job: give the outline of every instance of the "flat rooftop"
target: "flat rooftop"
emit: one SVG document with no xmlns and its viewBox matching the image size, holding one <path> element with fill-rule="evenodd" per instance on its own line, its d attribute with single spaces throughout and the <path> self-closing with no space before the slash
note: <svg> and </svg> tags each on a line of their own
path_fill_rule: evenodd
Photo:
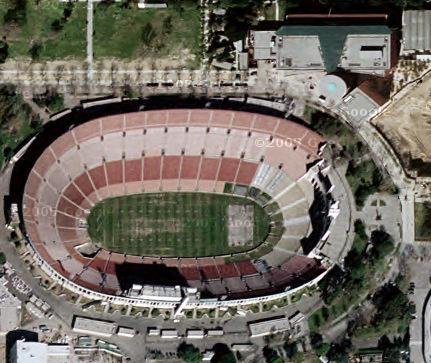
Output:
<svg viewBox="0 0 431 363">
<path fill-rule="evenodd" d="M 131 337 L 135 335 L 136 333 L 134 329 L 133 328 L 125 327 L 122 326 L 118 328 L 118 330 L 117 334 L 123 336 L 129 336 Z"/>
<path fill-rule="evenodd" d="M 277 43 L 277 67 L 281 69 L 297 68 L 312 69 L 320 69 L 324 70 L 325 66 L 322 54 L 319 48 L 321 48 L 319 38 L 317 35 L 311 35 L 305 36 L 298 35 L 294 36 L 283 36 L 278 38 Z"/>
<path fill-rule="evenodd" d="M 287 330 L 291 328 L 288 318 L 284 317 L 279 318 L 261 321 L 248 324 L 251 335 L 251 337 L 256 337 L 268 335 L 273 333 Z"/>
<path fill-rule="evenodd" d="M 172 287 L 161 286 L 151 285 L 142 285 L 134 284 L 131 289 L 129 293 L 129 297 L 151 298 L 155 298 L 171 300 L 178 301 L 176 300 L 181 300 L 182 294 L 180 286 Z"/>
<path fill-rule="evenodd" d="M 348 60 L 355 60 L 362 59 L 365 55 L 365 59 L 370 58 L 370 53 L 362 53 L 363 49 L 358 46 L 368 46 L 375 47 L 377 42 L 378 46 L 386 37 L 390 40 L 391 31 L 386 25 L 344 25 L 340 26 L 332 25 L 285 25 L 278 29 L 276 33 L 278 37 L 283 37 L 283 41 L 282 47 L 289 47 L 289 38 L 300 36 L 303 37 L 317 37 L 319 42 L 310 43 L 306 46 L 297 44 L 295 51 L 296 56 L 306 59 L 309 55 L 310 49 L 307 47 L 317 47 L 322 56 L 326 71 L 331 72 L 337 69 L 341 62 L 341 57 L 346 56 Z M 372 65 L 375 69 L 374 62 L 370 61 L 362 60 L 363 64 Z M 307 52 L 302 55 L 297 52 Z M 283 42 L 286 36 L 288 41 Z M 369 49 L 367 47 L 367 52 L 375 48 Z M 374 53 L 371 57 L 376 56 Z"/>
<path fill-rule="evenodd" d="M 340 66 L 345 69 L 349 69 L 353 70 L 356 69 L 387 69 L 390 64 L 390 36 L 383 34 L 368 34 L 364 35 L 348 35 L 346 39 L 341 57 L 341 61 Z"/>
<path fill-rule="evenodd" d="M 11 293 L 9 291 L 5 285 L 6 281 L 3 276 L 0 280 L 0 332 L 7 332 L 16 329 L 20 324 L 21 306 L 22 302 Z"/>
<path fill-rule="evenodd" d="M 252 30 L 250 33 L 252 40 L 254 52 L 254 59 L 258 60 L 275 59 L 276 56 L 275 51 L 275 43 L 276 31 L 270 31 Z"/>
<path fill-rule="evenodd" d="M 116 329 L 115 323 L 111 322 L 81 317 L 76 317 L 73 324 L 73 331 L 81 333 L 91 334 L 108 337 L 114 334 Z"/>
<path fill-rule="evenodd" d="M 431 10 L 408 10 L 403 12 L 403 50 L 431 50 Z"/>
<path fill-rule="evenodd" d="M 358 123 L 362 120 L 372 116 L 373 112 L 377 111 L 379 107 L 379 104 L 359 88 L 357 87 L 344 98 L 344 99 L 338 106 L 339 109 L 346 114 L 353 120 Z"/>
</svg>

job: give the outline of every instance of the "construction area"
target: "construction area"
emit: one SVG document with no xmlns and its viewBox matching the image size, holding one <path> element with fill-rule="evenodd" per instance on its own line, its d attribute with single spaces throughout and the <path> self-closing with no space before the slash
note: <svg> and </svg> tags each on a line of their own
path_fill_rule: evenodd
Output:
<svg viewBox="0 0 431 363">
<path fill-rule="evenodd" d="M 431 97 L 429 91 L 431 84 L 431 77 L 427 76 L 407 94 L 402 97 L 396 102 L 392 102 L 386 110 L 372 121 L 372 122 L 386 137 L 400 157 L 408 172 L 413 175 L 422 176 L 431 176 Z"/>
</svg>

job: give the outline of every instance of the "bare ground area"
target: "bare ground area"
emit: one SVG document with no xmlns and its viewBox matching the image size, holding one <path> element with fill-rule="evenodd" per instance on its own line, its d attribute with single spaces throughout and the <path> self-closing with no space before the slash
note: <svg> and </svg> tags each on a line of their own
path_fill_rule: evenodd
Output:
<svg viewBox="0 0 431 363">
<path fill-rule="evenodd" d="M 253 245 L 253 227 L 254 209 L 252 205 L 241 205 L 233 204 L 228 206 L 228 240 L 229 246 L 238 246 Z"/>
<path fill-rule="evenodd" d="M 417 86 L 401 99 L 395 102 L 391 105 L 380 115 L 372 121 L 384 134 L 401 158 L 404 164 L 411 173 L 426 176 L 431 174 L 431 96 L 430 92 L 431 84 L 431 77 L 427 77 L 423 82 Z"/>
</svg>

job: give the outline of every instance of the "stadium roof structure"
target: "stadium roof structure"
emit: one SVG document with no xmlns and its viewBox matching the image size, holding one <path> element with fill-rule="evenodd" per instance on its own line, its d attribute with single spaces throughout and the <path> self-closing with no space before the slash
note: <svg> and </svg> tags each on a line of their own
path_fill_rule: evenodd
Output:
<svg viewBox="0 0 431 363">
<path fill-rule="evenodd" d="M 317 36 L 319 38 L 322 56 L 324 61 L 325 68 L 328 73 L 336 70 L 343 52 L 347 37 L 350 35 L 391 35 L 391 30 L 385 25 L 285 25 L 277 30 L 276 35 L 279 36 L 308 36 L 313 37 Z"/>
</svg>

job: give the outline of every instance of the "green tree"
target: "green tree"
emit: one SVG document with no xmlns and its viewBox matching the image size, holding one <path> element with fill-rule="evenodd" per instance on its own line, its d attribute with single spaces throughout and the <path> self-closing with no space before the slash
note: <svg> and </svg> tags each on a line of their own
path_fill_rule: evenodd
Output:
<svg viewBox="0 0 431 363">
<path fill-rule="evenodd" d="M 164 18 L 163 23 L 163 31 L 166 35 L 167 34 L 171 33 L 173 25 L 172 24 L 172 17 L 170 16 L 168 16 Z"/>
<path fill-rule="evenodd" d="M 1 40 L 0 41 L 0 63 L 4 63 L 6 60 L 9 54 L 8 50 L 9 48 L 8 44 L 5 41 Z"/>
<path fill-rule="evenodd" d="M 168 3 L 168 7 L 170 7 L 177 13 L 181 16 L 184 14 L 184 5 L 183 7 L 184 0 L 169 0 Z"/>
<path fill-rule="evenodd" d="M 246 7 L 252 5 L 253 1 L 247 0 L 221 0 L 220 3 L 220 7 L 224 8 L 237 7 Z"/>
<path fill-rule="evenodd" d="M 202 361 L 202 353 L 200 353 L 199 349 L 192 345 L 193 344 L 182 343 L 178 348 L 177 353 L 178 357 L 187 363 L 197 363 Z"/>
<path fill-rule="evenodd" d="M 56 33 L 61 31 L 63 27 L 63 25 L 61 19 L 55 19 L 51 24 L 51 30 Z"/>
<path fill-rule="evenodd" d="M 40 130 L 40 121 L 32 112 L 31 108 L 23 100 L 21 95 L 17 93 L 15 86 L 4 84 L 0 86 L 0 166 L 13 152 L 20 143 L 31 135 L 33 135 Z"/>
<path fill-rule="evenodd" d="M 72 15 L 74 7 L 74 3 L 70 2 L 67 2 L 63 11 L 63 20 L 66 21 Z"/>
<path fill-rule="evenodd" d="M 64 98 L 63 94 L 59 93 L 58 93 L 54 90 L 48 90 L 44 93 L 39 95 L 36 95 L 33 99 L 33 101 L 42 107 L 46 107 L 52 112 L 58 112 L 64 109 Z"/>
<path fill-rule="evenodd" d="M 31 46 L 29 50 L 29 54 L 31 57 L 33 61 L 35 61 L 39 60 L 41 51 L 42 51 L 42 45 L 41 43 L 36 41 Z"/>
<path fill-rule="evenodd" d="M 236 363 L 237 361 L 234 354 L 226 344 L 219 343 L 214 345 L 213 350 L 215 354 L 212 360 L 211 359 L 211 363 Z"/>
<path fill-rule="evenodd" d="M 318 356 L 326 356 L 330 349 L 330 344 L 328 343 L 321 343 L 320 345 L 315 348 L 315 351 Z"/>
<path fill-rule="evenodd" d="M 267 363 L 284 363 L 284 360 L 279 355 L 276 350 L 275 350 L 268 346 L 265 346 L 263 349 L 263 354 L 265 359 Z"/>
<path fill-rule="evenodd" d="M 370 252 L 371 256 L 374 261 L 378 261 L 382 259 L 393 251 L 394 247 L 393 239 L 389 234 L 382 230 L 376 230 L 372 232 L 371 237 L 372 248 Z"/>
<path fill-rule="evenodd" d="M 9 0 L 9 7 L 5 14 L 3 19 L 5 23 L 14 23 L 21 26 L 25 24 L 26 23 L 27 9 L 27 0 Z"/>
<path fill-rule="evenodd" d="M 142 43 L 146 46 L 150 46 L 152 42 L 155 38 L 156 36 L 156 32 L 151 23 L 147 23 L 142 27 L 141 34 L 141 39 Z"/>
<path fill-rule="evenodd" d="M 347 339 L 345 339 L 339 343 L 333 344 L 331 345 L 329 350 L 327 354 L 327 358 L 332 362 L 343 363 L 348 363 L 349 361 L 349 351 L 351 350 L 352 346 L 351 341 Z"/>
<path fill-rule="evenodd" d="M 63 94 L 60 94 L 56 92 L 50 92 L 52 93 L 48 93 L 47 97 L 46 102 L 47 107 L 53 112 L 58 112 L 64 109 L 64 98 Z"/>
<path fill-rule="evenodd" d="M 376 292 L 372 299 L 373 303 L 377 309 L 377 313 L 375 314 L 374 323 L 377 324 L 383 321 L 388 321 L 394 319 L 402 319 L 406 316 L 410 316 L 414 311 L 414 306 L 410 302 L 408 298 L 396 285 L 390 284 L 386 284 Z"/>
<path fill-rule="evenodd" d="M 284 348 L 286 355 L 290 360 L 297 352 L 298 351 L 297 346 L 295 342 L 288 342 L 290 341 L 286 342 L 283 348 Z"/>
<path fill-rule="evenodd" d="M 355 280 L 360 280 L 365 276 L 366 272 L 367 271 L 363 261 L 362 255 L 357 252 L 357 251 L 352 249 L 348 253 L 345 258 L 344 262 L 344 266 L 350 273 L 351 278 Z"/>
<path fill-rule="evenodd" d="M 404 338 L 399 337 L 395 337 L 392 343 L 386 335 L 380 338 L 378 344 L 378 348 L 383 351 L 383 361 L 389 363 L 398 363 L 403 360 L 401 360 L 401 350 L 408 351 L 409 349 L 409 342 L 410 338 L 408 332 L 404 336 Z"/>
<path fill-rule="evenodd" d="M 311 333 L 310 336 L 310 342 L 312 347 L 318 356 L 326 356 L 329 351 L 331 347 L 330 344 L 323 342 L 323 338 L 321 334 L 317 333 Z"/>
</svg>

